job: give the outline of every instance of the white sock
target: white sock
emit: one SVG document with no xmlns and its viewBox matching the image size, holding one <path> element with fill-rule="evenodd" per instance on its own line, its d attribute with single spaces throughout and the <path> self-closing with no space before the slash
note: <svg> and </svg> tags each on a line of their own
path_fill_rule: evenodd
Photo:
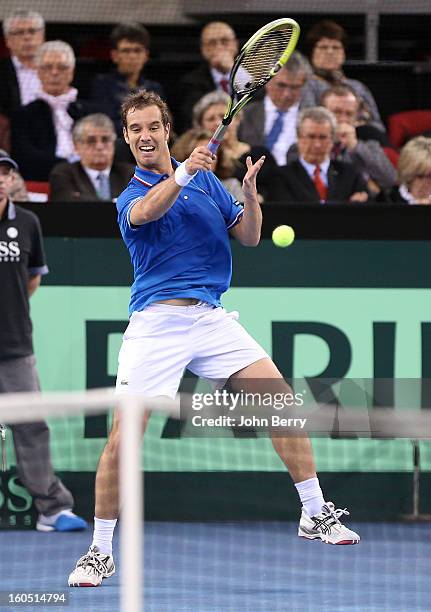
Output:
<svg viewBox="0 0 431 612">
<path fill-rule="evenodd" d="M 114 530 L 118 519 L 109 520 L 103 519 L 99 519 L 94 516 L 94 529 L 93 540 L 92 544 L 97 546 L 102 553 L 112 555 L 112 542 Z"/>
<path fill-rule="evenodd" d="M 313 516 L 319 514 L 323 505 L 325 503 L 322 491 L 317 477 L 313 477 L 301 482 L 295 484 L 302 504 L 309 516 Z"/>
</svg>

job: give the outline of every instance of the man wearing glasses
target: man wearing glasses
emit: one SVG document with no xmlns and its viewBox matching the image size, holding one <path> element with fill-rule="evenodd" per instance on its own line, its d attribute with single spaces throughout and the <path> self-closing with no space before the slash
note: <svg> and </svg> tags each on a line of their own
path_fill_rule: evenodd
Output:
<svg viewBox="0 0 431 612">
<path fill-rule="evenodd" d="M 191 126 L 193 106 L 206 94 L 217 89 L 229 93 L 229 80 L 230 72 L 239 49 L 238 41 L 235 32 L 229 24 L 219 21 L 214 21 L 205 25 L 201 32 L 200 39 L 200 49 L 203 62 L 195 69 L 185 74 L 180 83 L 178 102 L 180 106 L 180 126 L 175 125 L 177 131 L 182 131 Z"/>
<path fill-rule="evenodd" d="M 71 163 L 67 162 L 61 163 L 55 166 L 50 176 L 51 200 L 65 202 L 115 201 L 117 197 L 126 187 L 134 172 L 134 166 L 128 163 L 114 162 L 114 143 L 116 136 L 114 126 L 110 118 L 104 114 L 98 113 L 87 116 L 76 123 L 73 129 L 73 142 L 80 161 Z"/>
<path fill-rule="evenodd" d="M 70 86 L 74 77 L 75 59 L 74 52 L 68 43 L 58 40 L 44 43 L 39 49 L 35 60 L 41 85 L 36 100 L 21 108 L 14 114 L 12 124 L 12 152 L 18 162 L 23 179 L 34 181 L 48 181 L 49 175 L 55 164 L 66 160 L 70 162 L 78 159 L 73 143 L 72 132 L 74 121 L 88 113 L 89 108 L 77 99 L 78 90 Z"/>
<path fill-rule="evenodd" d="M 162 85 L 156 81 L 148 79 L 144 71 L 150 56 L 150 35 L 146 28 L 138 23 L 124 23 L 115 27 L 111 34 L 111 58 L 116 67 L 110 73 L 97 75 L 92 89 L 91 100 L 99 106 L 97 107 L 110 117 L 114 124 L 117 135 L 122 136 L 121 106 L 127 95 L 142 89 L 153 91 L 164 98 L 164 93 Z"/>
<path fill-rule="evenodd" d="M 43 17 L 39 13 L 32 11 L 16 10 L 3 20 L 3 32 L 6 45 L 11 56 L 0 61 L 0 82 L 2 86 L 0 90 L 0 113 L 10 118 L 13 113 L 22 105 L 28 104 L 34 100 L 40 87 L 40 83 L 35 64 L 35 57 L 39 47 L 44 43 L 45 25 Z"/>
<path fill-rule="evenodd" d="M 297 122 L 298 156 L 279 170 L 283 183 L 283 188 L 276 199 L 286 204 L 294 203 L 309 204 L 326 204 L 353 202 L 366 202 L 368 198 L 366 183 L 359 169 L 350 163 L 331 159 L 330 155 L 333 147 L 336 134 L 337 124 L 335 116 L 328 109 L 321 107 L 311 107 L 301 111 Z"/>
<path fill-rule="evenodd" d="M 294 52 L 287 63 L 265 87 L 265 98 L 252 103 L 245 108 L 238 132 L 240 140 L 247 142 L 252 146 L 265 146 L 272 154 L 279 166 L 285 165 L 287 160 L 287 152 L 292 144 L 296 142 L 296 123 L 298 114 L 301 107 L 301 94 L 303 86 L 312 73 L 308 60 L 298 52 Z"/>
</svg>

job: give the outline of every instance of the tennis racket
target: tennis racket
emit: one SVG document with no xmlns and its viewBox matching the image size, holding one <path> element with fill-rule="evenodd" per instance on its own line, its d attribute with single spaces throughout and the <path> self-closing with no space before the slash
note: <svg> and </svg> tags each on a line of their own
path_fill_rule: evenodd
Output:
<svg viewBox="0 0 431 612">
<path fill-rule="evenodd" d="M 212 153 L 216 152 L 232 119 L 253 97 L 287 62 L 295 48 L 300 34 L 300 27 L 293 19 L 281 18 L 271 22 L 261 28 L 245 43 L 236 59 L 230 74 L 230 99 L 222 122 L 213 135 L 208 144 L 208 148 Z"/>
</svg>

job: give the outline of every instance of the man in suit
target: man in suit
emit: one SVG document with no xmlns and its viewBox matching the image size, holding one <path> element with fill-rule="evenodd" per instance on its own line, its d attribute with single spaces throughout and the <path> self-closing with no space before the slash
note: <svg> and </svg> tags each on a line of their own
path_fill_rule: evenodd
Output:
<svg viewBox="0 0 431 612">
<path fill-rule="evenodd" d="M 121 106 L 127 95 L 141 89 L 157 92 L 163 98 L 164 92 L 161 84 L 146 77 L 144 70 L 150 56 L 150 35 L 146 28 L 138 23 L 124 23 L 115 27 L 111 34 L 111 58 L 116 68 L 109 73 L 97 75 L 94 81 L 91 96 L 92 101 L 98 104 L 98 107 L 112 119 L 118 136 L 122 136 Z"/>
<path fill-rule="evenodd" d="M 247 142 L 253 146 L 264 146 L 270 150 L 278 165 L 282 166 L 286 164 L 286 154 L 291 145 L 296 142 L 296 123 L 301 104 L 301 95 L 302 89 L 312 72 L 308 60 L 298 52 L 294 52 L 284 68 L 280 70 L 276 76 L 271 79 L 265 87 L 265 97 L 246 106 L 243 112 L 243 117 L 238 132 L 240 140 Z"/>
<path fill-rule="evenodd" d="M 356 164 L 361 170 L 370 192 L 377 194 L 383 189 L 391 189 L 396 183 L 397 177 L 395 168 L 389 160 L 380 142 L 373 138 L 363 137 L 359 120 L 360 100 L 352 89 L 345 85 L 336 85 L 325 90 L 320 103 L 335 115 L 337 122 L 337 135 L 335 147 L 331 156 L 344 161 L 349 161 Z M 367 126 L 367 131 L 373 130 L 380 132 L 374 126 Z"/>
<path fill-rule="evenodd" d="M 6 45 L 10 53 L 10 57 L 5 58 L 0 61 L 0 113 L 9 118 L 20 106 L 28 104 L 34 100 L 40 87 L 40 83 L 35 62 L 35 58 L 38 50 L 44 41 L 45 31 L 44 19 L 39 13 L 20 9 L 13 12 L 3 20 L 3 32 Z"/>
<path fill-rule="evenodd" d="M 297 132 L 298 158 L 290 162 L 280 170 L 283 187 L 277 199 L 286 203 L 324 204 L 349 202 L 364 202 L 368 200 L 368 194 L 365 182 L 359 169 L 349 163 L 341 161 L 331 161 L 330 156 L 336 133 L 337 123 L 334 115 L 324 107 L 312 107 L 301 111 L 298 119 Z"/>
<path fill-rule="evenodd" d="M 103 114 L 99 113 L 86 116 L 75 124 L 73 131 L 73 137 L 75 148 L 81 160 L 73 163 L 64 162 L 55 166 L 50 176 L 51 200 L 65 202 L 88 201 L 113 201 L 125 189 L 133 174 L 134 166 L 128 163 L 114 162 L 114 144 L 116 136 L 114 126 L 110 118 Z"/>
<path fill-rule="evenodd" d="M 230 25 L 224 22 L 209 22 L 201 31 L 200 48 L 204 62 L 197 68 L 185 75 L 180 82 L 180 95 L 179 100 L 181 104 L 178 131 L 183 131 L 191 126 L 192 110 L 195 104 L 206 94 L 214 90 L 220 90 L 228 93 L 230 72 L 239 49 L 236 34 Z"/>
</svg>

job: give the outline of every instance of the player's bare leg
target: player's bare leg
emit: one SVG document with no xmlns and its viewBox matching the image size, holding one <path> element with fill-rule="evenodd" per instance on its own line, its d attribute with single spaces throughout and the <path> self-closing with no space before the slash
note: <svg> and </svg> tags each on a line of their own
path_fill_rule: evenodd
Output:
<svg viewBox="0 0 431 612">
<path fill-rule="evenodd" d="M 120 412 L 116 411 L 114 417 L 114 421 L 107 441 L 99 461 L 96 475 L 95 488 L 95 516 L 100 519 L 110 520 L 118 518 L 119 512 L 119 459 L 120 437 L 120 425 L 121 419 Z M 146 412 L 144 415 L 142 428 L 144 433 L 146 429 L 150 413 Z"/>
<path fill-rule="evenodd" d="M 316 477 L 316 471 L 312 448 L 309 438 L 305 432 L 297 432 L 294 436 L 286 437 L 272 436 L 272 443 L 277 453 L 287 468 L 294 482 L 301 482 L 310 478 Z M 235 390 L 235 382 L 240 383 L 240 387 L 244 392 L 264 394 L 268 392 L 268 380 L 271 380 L 270 393 L 288 393 L 292 391 L 273 362 L 269 359 L 261 359 L 234 374 L 229 380 L 229 385 Z"/>
<path fill-rule="evenodd" d="M 119 511 L 119 462 L 121 417 L 120 412 L 116 410 L 112 427 L 106 444 L 100 459 L 96 474 L 95 493 L 96 500 L 95 509 L 95 526 L 92 544 L 88 552 L 79 559 L 68 580 L 69 586 L 89 587 L 100 586 L 103 580 L 113 575 L 115 571 L 115 567 L 112 552 L 112 539 Z M 143 433 L 146 428 L 150 414 L 146 412 L 143 418 Z"/>
<path fill-rule="evenodd" d="M 323 496 L 317 476 L 311 443 L 306 432 L 298 432 L 291 436 L 281 436 L 273 431 L 271 437 L 273 446 L 281 459 L 286 466 L 295 484 L 303 506 L 298 532 L 299 536 L 309 539 L 318 539 L 331 544 L 355 544 L 360 542 L 360 536 L 343 525 L 339 519 L 343 514 L 349 514 L 346 510 L 337 510 L 332 502 L 325 502 Z M 262 394 L 269 393 L 291 393 L 292 391 L 273 362 L 268 358 L 257 361 L 232 375 L 229 380 L 229 384 L 233 391 L 237 389 L 247 393 Z"/>
</svg>

